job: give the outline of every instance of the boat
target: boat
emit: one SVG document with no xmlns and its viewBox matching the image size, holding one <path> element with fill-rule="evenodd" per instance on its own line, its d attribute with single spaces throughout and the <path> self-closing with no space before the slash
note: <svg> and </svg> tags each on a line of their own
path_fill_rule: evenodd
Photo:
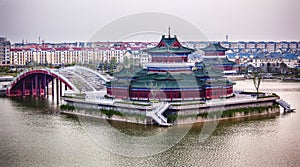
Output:
<svg viewBox="0 0 300 167">
<path fill-rule="evenodd" d="M 9 82 L 13 81 L 14 77 L 12 76 L 1 76 L 0 78 L 0 82 Z"/>
<path fill-rule="evenodd" d="M 6 96 L 6 90 L 7 88 L 13 80 L 15 78 L 12 76 L 1 76 L 0 79 L 0 96 Z"/>
</svg>

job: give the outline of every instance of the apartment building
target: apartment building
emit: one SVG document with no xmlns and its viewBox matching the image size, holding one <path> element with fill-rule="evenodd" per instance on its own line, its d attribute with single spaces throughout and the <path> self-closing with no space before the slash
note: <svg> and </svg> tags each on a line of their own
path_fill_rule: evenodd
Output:
<svg viewBox="0 0 300 167">
<path fill-rule="evenodd" d="M 1 37 L 0 38 L 0 66 L 8 66 L 10 63 L 10 51 L 11 45 L 10 41 L 7 40 L 7 38 Z"/>
</svg>

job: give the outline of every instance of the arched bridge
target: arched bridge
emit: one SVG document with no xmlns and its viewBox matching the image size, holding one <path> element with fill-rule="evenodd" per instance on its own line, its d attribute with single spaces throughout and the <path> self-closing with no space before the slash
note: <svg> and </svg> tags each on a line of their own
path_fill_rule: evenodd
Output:
<svg viewBox="0 0 300 167">
<path fill-rule="evenodd" d="M 77 66 L 69 67 L 58 69 L 44 69 L 25 71 L 17 76 L 15 79 L 7 89 L 6 92 L 7 96 L 48 96 L 50 91 L 52 95 L 55 93 L 55 85 L 56 87 L 57 97 L 62 96 L 62 87 L 64 84 L 64 90 L 70 89 L 76 93 L 92 91 L 99 91 L 104 89 L 104 85 L 108 80 L 107 78 L 95 71 L 85 67 Z"/>
</svg>

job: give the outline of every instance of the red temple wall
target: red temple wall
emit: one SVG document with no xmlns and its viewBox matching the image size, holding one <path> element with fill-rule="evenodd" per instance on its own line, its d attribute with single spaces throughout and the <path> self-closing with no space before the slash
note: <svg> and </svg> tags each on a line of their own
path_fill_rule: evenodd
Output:
<svg viewBox="0 0 300 167">
<path fill-rule="evenodd" d="M 156 57 L 152 57 L 152 62 L 187 62 L 187 56 L 177 57 L 178 56 L 174 57 L 173 56 L 167 57 L 158 57 L 154 56 Z"/>
<path fill-rule="evenodd" d="M 233 70 L 233 66 L 215 66 L 214 65 L 215 69 L 219 70 L 223 70 L 221 71 L 225 70 L 226 71 Z"/>
<path fill-rule="evenodd" d="M 141 99 L 153 99 L 151 98 L 158 99 L 171 99 L 169 100 L 183 98 L 181 99 L 194 98 L 206 98 L 213 99 L 222 97 L 226 97 L 232 94 L 233 92 L 233 88 L 232 86 L 228 88 L 215 88 L 213 89 L 209 88 L 205 90 L 198 91 L 186 90 L 188 91 L 181 90 L 183 91 L 164 91 L 154 92 L 138 90 L 134 90 L 128 91 L 128 89 L 123 88 L 112 88 L 114 89 L 108 88 L 107 90 L 107 94 L 112 96 L 116 98 L 126 99 L 130 98 Z"/>
</svg>

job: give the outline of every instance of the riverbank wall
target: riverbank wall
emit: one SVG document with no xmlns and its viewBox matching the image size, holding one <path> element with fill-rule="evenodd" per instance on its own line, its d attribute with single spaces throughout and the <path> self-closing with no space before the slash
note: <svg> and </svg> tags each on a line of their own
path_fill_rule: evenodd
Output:
<svg viewBox="0 0 300 167">
<path fill-rule="evenodd" d="M 262 115 L 275 115 L 281 113 L 277 104 L 276 106 L 276 100 L 280 97 L 266 97 L 266 98 L 238 100 L 231 100 L 202 102 L 197 104 L 190 104 L 186 103 L 178 104 L 170 104 L 169 108 L 162 114 L 167 118 L 169 123 L 176 124 L 190 124 L 198 122 L 202 122 L 218 120 L 247 117 Z M 157 124 L 153 119 L 146 116 L 146 112 L 154 109 L 154 106 L 144 103 L 124 103 L 119 102 L 111 103 L 102 103 L 90 101 L 85 101 L 84 99 L 68 98 L 64 98 L 68 105 L 76 107 L 74 111 L 65 110 L 67 111 L 61 111 L 62 114 L 74 115 L 98 118 L 112 120 L 141 124 Z"/>
</svg>

